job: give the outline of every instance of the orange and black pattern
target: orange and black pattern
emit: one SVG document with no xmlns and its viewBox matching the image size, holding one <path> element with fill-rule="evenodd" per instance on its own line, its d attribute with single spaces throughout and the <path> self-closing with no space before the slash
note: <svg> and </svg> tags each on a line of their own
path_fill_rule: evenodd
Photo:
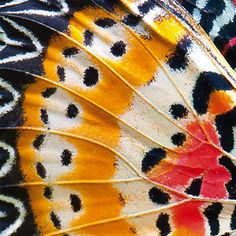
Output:
<svg viewBox="0 0 236 236">
<path fill-rule="evenodd" d="M 143 236 L 188 236 L 231 235 L 236 229 L 236 149 L 235 138 L 236 114 L 235 73 L 207 35 L 176 0 L 83 0 L 79 1 L 67 0 L 5 0 L 0 2 L 0 189 L 0 235 L 9 235 L 118 236 L 138 235 Z"/>
</svg>

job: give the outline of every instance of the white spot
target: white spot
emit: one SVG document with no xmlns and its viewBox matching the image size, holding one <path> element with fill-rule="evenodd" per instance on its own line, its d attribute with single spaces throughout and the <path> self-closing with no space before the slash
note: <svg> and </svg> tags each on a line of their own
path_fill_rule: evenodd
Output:
<svg viewBox="0 0 236 236">
<path fill-rule="evenodd" d="M 164 206 L 165 205 L 154 203 L 153 203 L 149 196 L 149 192 L 155 185 L 146 182 L 142 180 L 143 181 L 130 182 L 124 183 L 120 183 L 115 185 L 118 190 L 122 193 L 122 197 L 124 198 L 125 204 L 122 209 L 120 215 L 125 215 L 132 214 L 140 212 L 148 211 L 157 209 Z M 174 201 L 170 202 L 171 203 Z"/>
<path fill-rule="evenodd" d="M 62 83 L 70 87 L 81 88 L 85 90 L 87 90 L 92 88 L 94 87 L 89 87 L 84 84 L 83 82 L 84 72 L 90 67 L 94 68 L 98 70 L 99 78 L 100 80 L 101 76 L 102 78 L 100 70 L 96 64 L 92 63 L 92 59 L 86 52 L 79 50 L 77 54 L 71 56 L 66 58 L 65 59 L 68 65 L 64 66 L 65 78 L 65 82 Z"/>
<path fill-rule="evenodd" d="M 78 152 L 75 146 L 65 140 L 61 137 L 57 136 L 58 135 L 47 134 L 42 145 L 41 146 L 39 152 L 37 149 L 37 157 L 36 162 L 38 161 L 42 163 L 46 170 L 46 176 L 45 181 L 54 181 L 59 177 L 67 174 L 71 171 L 73 170 L 74 166 L 73 158 L 75 158 L 78 154 Z M 67 149 L 72 153 L 72 162 L 71 164 L 67 166 L 63 166 L 61 162 L 61 156 L 63 152 L 66 148 Z"/>
<path fill-rule="evenodd" d="M 75 221 L 75 220 L 80 218 L 84 213 L 83 208 L 81 208 L 81 210 L 77 212 L 74 212 L 72 209 L 70 200 L 70 196 L 71 194 L 75 194 L 78 195 L 79 198 L 81 194 L 78 190 L 76 190 L 60 186 L 57 186 L 53 188 L 53 198 L 52 200 L 54 204 L 54 207 L 53 212 L 59 217 L 61 224 L 62 229 L 65 228 L 70 228 L 71 226 L 71 222 Z"/>
<path fill-rule="evenodd" d="M 167 146 L 173 148 L 177 147 L 171 142 L 171 137 L 174 133 L 183 132 L 183 130 L 179 129 L 177 126 L 170 122 L 167 118 L 162 115 L 156 110 L 150 106 L 143 100 L 138 96 L 134 94 L 134 98 L 130 107 L 120 118 L 124 120 L 129 124 L 130 124 L 148 137 L 154 140 L 157 144 Z"/>
<path fill-rule="evenodd" d="M 112 27 L 106 28 L 99 27 L 99 36 L 98 34 L 94 34 L 93 42 L 91 46 L 86 46 L 88 47 L 98 56 L 115 61 L 118 61 L 122 59 L 122 57 L 117 57 L 112 54 L 111 51 L 112 46 L 116 43 L 122 41 L 126 46 L 126 51 L 128 50 L 128 46 L 127 48 L 128 42 L 126 37 L 127 31 L 126 33 L 125 28 L 118 24 L 114 24 Z"/>
<path fill-rule="evenodd" d="M 117 149 L 123 156 L 136 170 L 140 172 L 141 171 L 142 161 L 144 157 L 146 152 L 153 148 L 154 144 L 147 140 L 143 137 L 128 129 L 122 125 L 120 125 L 121 129 L 120 141 L 119 145 Z M 160 147 L 156 145 L 155 147 Z"/>
<path fill-rule="evenodd" d="M 167 115 L 172 118 L 171 116 L 170 109 L 172 104 L 181 104 L 186 107 L 185 103 L 170 80 L 167 76 L 162 69 L 159 69 L 155 75 L 153 81 L 148 84 L 143 86 L 139 88 L 139 92 L 145 96 L 148 100 Z M 173 78 L 176 79 L 176 77 Z"/>
<path fill-rule="evenodd" d="M 80 105 L 75 101 L 74 100 L 72 96 L 70 96 L 65 92 L 61 89 L 58 88 L 55 93 L 45 100 L 45 104 L 43 108 L 46 109 L 48 116 L 48 122 L 47 126 L 52 129 L 56 130 L 61 129 L 69 129 L 73 128 L 78 127 L 81 125 L 82 109 Z M 77 116 L 76 117 L 71 119 L 66 116 L 67 109 L 70 104 L 71 104 L 75 105 L 78 110 L 79 111 Z"/>
<path fill-rule="evenodd" d="M 118 157 L 116 160 L 116 171 L 113 177 L 113 179 L 125 179 L 134 178 L 138 176 L 132 172 L 131 171 L 125 162 L 123 161 Z"/>
</svg>

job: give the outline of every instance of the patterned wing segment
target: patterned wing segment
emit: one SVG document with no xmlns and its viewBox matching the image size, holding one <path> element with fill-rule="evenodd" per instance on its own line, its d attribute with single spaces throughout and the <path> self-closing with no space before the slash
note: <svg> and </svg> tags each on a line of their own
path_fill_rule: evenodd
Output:
<svg viewBox="0 0 236 236">
<path fill-rule="evenodd" d="M 229 78 L 233 77 L 225 64 L 217 64 L 216 53 L 202 46 L 188 27 L 184 25 L 181 17 L 170 12 L 171 1 L 100 1 L 82 1 L 77 4 L 70 1 L 34 1 L 4 2 L 0 8 L 0 13 L 4 30 L 4 46 L 0 63 L 2 78 L 0 82 L 2 98 L 1 113 L 1 130 L 2 134 L 0 154 L 6 159 L 0 170 L 3 176 L 0 200 L 17 210 L 14 219 L 7 219 L 7 235 L 22 232 L 37 233 L 43 235 L 187 235 L 220 235 L 235 229 L 235 146 L 234 137 L 235 115 L 235 99 L 234 84 Z M 32 213 L 34 217 L 32 228 L 23 228 Z M 14 55 L 14 61 L 4 52 L 5 48 Z M 42 37 L 44 27 L 46 32 L 50 31 L 49 37 Z M 13 29 L 17 36 L 13 38 L 10 33 Z M 13 192 L 13 196 L 4 192 L 9 189 Z M 196 30 L 203 39 L 203 43 L 208 40 Z M 37 54 L 26 57 L 32 51 Z M 40 48 L 35 46 L 36 39 Z M 13 180 L 14 173 L 18 178 Z M 21 197 L 27 195 L 22 202 Z M 8 217 L 7 210 L 4 216 Z"/>
<path fill-rule="evenodd" d="M 18 234 L 34 234 L 38 232 L 37 228 L 35 225 L 27 191 L 19 187 L 17 183 L 24 181 L 24 178 L 20 170 L 20 159 L 16 143 L 17 141 L 17 134 L 15 131 L 10 133 L 1 129 L 0 156 L 0 210 L 1 218 L 0 231 L 2 235 L 13 235 L 17 231 Z M 19 75 L 18 73 L 14 73 L 10 71 L 0 71 L 1 83 L 1 117 L 0 115 L 1 128 L 11 126 L 17 126 L 22 124 L 22 102 L 24 87 L 28 81 L 28 83 L 30 82 L 29 77 L 22 78 L 17 84 L 13 82 Z M 16 186 L 13 188 L 7 186 Z"/>
<path fill-rule="evenodd" d="M 184 7 L 188 10 L 193 17 L 203 28 L 209 35 L 231 66 L 235 69 L 236 67 L 235 61 L 236 53 L 236 31 L 235 27 L 236 19 L 236 8 L 235 1 L 227 0 L 211 1 L 195 1 L 197 0 L 192 1 L 188 0 L 189 1 L 180 1 Z"/>
</svg>

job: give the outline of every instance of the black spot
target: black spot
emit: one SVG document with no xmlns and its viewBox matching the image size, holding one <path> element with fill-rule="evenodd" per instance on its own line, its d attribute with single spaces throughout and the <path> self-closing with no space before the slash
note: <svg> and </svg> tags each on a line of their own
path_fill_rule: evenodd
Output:
<svg viewBox="0 0 236 236">
<path fill-rule="evenodd" d="M 166 193 L 159 189 L 155 187 L 153 187 L 153 188 L 149 190 L 149 196 L 152 201 L 153 202 L 157 204 L 168 204 L 170 199 L 170 198 L 169 194 Z"/>
<path fill-rule="evenodd" d="M 93 32 L 89 31 L 91 30 L 86 30 L 84 33 L 84 44 L 87 46 L 92 46 L 94 36 Z"/>
<path fill-rule="evenodd" d="M 234 210 L 231 216 L 230 222 L 230 226 L 232 230 L 235 230 L 236 228 L 236 207 L 235 205 Z"/>
<path fill-rule="evenodd" d="M 78 115 L 79 111 L 77 107 L 73 104 L 69 104 L 69 105 L 66 110 L 66 116 L 71 119 L 76 117 Z"/>
<path fill-rule="evenodd" d="M 74 212 L 76 212 L 80 211 L 81 207 L 82 207 L 81 205 L 81 201 L 79 197 L 77 196 L 79 195 L 74 194 L 70 194 L 70 198 L 71 206 Z"/>
<path fill-rule="evenodd" d="M 1 168 L 7 161 L 10 157 L 10 155 L 8 151 L 9 150 L 7 150 L 2 147 L 0 147 L 0 170 Z"/>
<path fill-rule="evenodd" d="M 130 227 L 129 229 L 132 234 L 136 235 L 137 233 L 136 229 L 134 227 Z"/>
<path fill-rule="evenodd" d="M 98 70 L 93 67 L 90 67 L 86 69 L 84 73 L 83 82 L 85 85 L 90 87 L 96 85 L 96 83 L 97 83 L 99 79 L 99 75 Z"/>
<path fill-rule="evenodd" d="M 126 203 L 124 198 L 120 192 L 119 194 L 119 200 L 122 206 L 125 206 L 125 202 Z"/>
<path fill-rule="evenodd" d="M 183 144 L 186 140 L 186 135 L 183 133 L 178 133 L 174 134 L 171 138 L 173 144 L 179 146 L 183 145 Z"/>
<path fill-rule="evenodd" d="M 79 51 L 78 48 L 74 47 L 68 47 L 70 48 L 66 48 L 62 53 L 66 58 L 69 57 L 73 56 L 77 54 L 78 54 Z"/>
<path fill-rule="evenodd" d="M 188 63 L 187 55 L 188 51 L 191 46 L 191 41 L 187 36 L 186 38 L 182 39 L 177 45 L 175 50 L 173 54 L 171 54 L 169 59 L 168 62 L 167 62 L 172 69 L 177 70 L 185 69 Z"/>
<path fill-rule="evenodd" d="M 167 236 L 171 231 L 170 225 L 169 222 L 169 215 L 165 213 L 161 213 L 158 218 L 156 222 L 156 226 L 160 231 L 160 236 Z"/>
<path fill-rule="evenodd" d="M 155 4 L 153 0 L 149 0 L 145 1 L 145 2 L 138 6 L 138 9 L 142 15 L 145 15 L 146 14 L 155 7 Z"/>
<path fill-rule="evenodd" d="M 59 81 L 62 82 L 66 81 L 65 80 L 65 69 L 63 67 L 59 66 L 57 66 L 57 73 L 59 77 Z"/>
<path fill-rule="evenodd" d="M 123 23 L 129 26 L 133 27 L 137 26 L 140 22 L 140 18 L 136 16 L 130 14 L 124 17 L 126 18 L 123 19 Z"/>
<path fill-rule="evenodd" d="M 199 75 L 193 91 L 193 105 L 195 110 L 201 115 L 206 113 L 208 108 L 208 103 L 210 95 L 213 91 L 222 90 L 231 90 L 232 88 L 228 81 L 222 75 L 212 72 L 204 72 Z"/>
<path fill-rule="evenodd" d="M 119 57 L 123 56 L 126 52 L 126 46 L 124 42 L 122 41 L 118 41 L 120 42 L 116 42 L 111 48 L 111 52 L 114 56 Z"/>
<path fill-rule="evenodd" d="M 171 115 L 172 115 L 174 119 L 180 119 L 186 117 L 188 115 L 188 111 L 183 105 L 179 104 L 172 104 L 170 109 Z"/>
<path fill-rule="evenodd" d="M 218 235 L 220 228 L 219 220 L 218 217 L 220 213 L 223 208 L 222 204 L 220 203 L 214 203 L 207 207 L 203 213 L 206 217 L 208 219 L 209 227 L 210 225 L 211 235 Z"/>
<path fill-rule="evenodd" d="M 71 151 L 67 150 L 69 149 L 64 149 L 61 155 L 61 161 L 62 165 L 67 166 L 70 164 L 71 164 L 72 160 L 72 155 Z"/>
<path fill-rule="evenodd" d="M 61 229 L 61 223 L 59 217 L 53 212 L 51 212 L 50 217 L 53 224 L 57 229 Z"/>
<path fill-rule="evenodd" d="M 190 185 L 185 191 L 187 194 L 190 194 L 194 196 L 199 196 L 201 190 L 202 180 L 203 179 L 198 178 L 196 179 L 195 179 L 192 181 Z"/>
<path fill-rule="evenodd" d="M 166 151 L 160 148 L 157 149 L 155 148 L 146 153 L 144 159 L 142 161 L 142 172 L 146 173 L 147 172 L 153 168 L 156 165 L 160 163 L 160 161 L 166 157 Z"/>
<path fill-rule="evenodd" d="M 113 26 L 117 23 L 112 19 L 108 18 L 102 18 L 104 19 L 99 19 L 95 21 L 95 24 L 100 27 L 104 28 L 108 28 Z"/>
<path fill-rule="evenodd" d="M 48 114 L 46 109 L 40 109 L 40 113 L 42 114 L 40 116 L 41 120 L 45 123 L 43 124 L 48 124 Z"/>
<path fill-rule="evenodd" d="M 43 163 L 37 162 L 36 167 L 37 174 L 42 178 L 44 178 L 42 179 L 46 178 L 46 170 L 42 164 Z"/>
<path fill-rule="evenodd" d="M 13 101 L 14 99 L 14 97 L 12 93 L 5 88 L 1 86 L 0 87 L 0 107 L 4 106 L 9 103 Z"/>
<path fill-rule="evenodd" d="M 226 233 L 222 235 L 220 236 L 230 236 L 230 233 Z"/>
<path fill-rule="evenodd" d="M 44 194 L 43 194 L 45 198 L 50 199 L 52 199 L 52 196 L 53 188 L 48 186 L 44 188 Z"/>
<path fill-rule="evenodd" d="M 45 98 L 49 98 L 51 96 L 56 92 L 57 88 L 55 88 L 51 87 L 53 88 L 49 88 L 45 89 L 42 93 L 42 96 Z"/>
<path fill-rule="evenodd" d="M 45 134 L 40 134 L 40 136 L 39 134 L 33 142 L 33 147 L 38 150 L 40 150 L 41 145 L 42 145 L 44 140 L 46 136 Z"/>
<path fill-rule="evenodd" d="M 227 183 L 225 185 L 227 189 L 229 195 L 229 199 L 236 199 L 236 167 L 232 160 L 230 159 L 226 156 L 222 156 L 219 160 L 219 163 L 223 166 L 230 172 L 231 176 L 230 181 Z"/>
<path fill-rule="evenodd" d="M 225 151 L 230 152 L 234 147 L 235 140 L 234 139 L 234 134 L 233 127 L 236 126 L 236 107 L 229 111 L 221 115 L 217 115 L 215 119 L 216 126 L 218 131 L 220 135 L 220 140 L 221 146 Z"/>
</svg>

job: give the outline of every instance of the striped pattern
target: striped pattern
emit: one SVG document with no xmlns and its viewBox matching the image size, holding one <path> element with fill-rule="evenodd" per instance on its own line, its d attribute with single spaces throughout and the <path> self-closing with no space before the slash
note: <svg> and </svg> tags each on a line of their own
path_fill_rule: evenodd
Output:
<svg viewBox="0 0 236 236">
<path fill-rule="evenodd" d="M 0 187 L 0 235 L 92 235 L 96 236 L 167 235 L 179 236 L 230 235 L 236 228 L 235 136 L 236 116 L 235 74 L 205 34 L 180 6 L 175 1 L 135 0 L 107 1 L 103 0 L 73 2 L 68 0 L 48 1 L 17 0 L 0 2 L 1 39 L 0 46 Z M 205 8 L 204 3 L 199 1 L 199 8 Z"/>
</svg>

